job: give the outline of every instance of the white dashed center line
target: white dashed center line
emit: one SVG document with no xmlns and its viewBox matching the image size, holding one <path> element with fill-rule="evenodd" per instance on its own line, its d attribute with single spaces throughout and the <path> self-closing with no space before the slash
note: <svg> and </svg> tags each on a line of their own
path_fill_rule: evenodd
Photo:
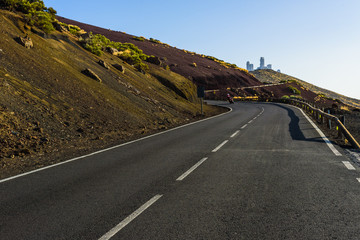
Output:
<svg viewBox="0 0 360 240">
<path fill-rule="evenodd" d="M 226 140 L 223 142 L 218 146 L 214 149 L 213 148 L 212 152 L 216 152 L 228 142 L 228 140 Z"/>
<path fill-rule="evenodd" d="M 177 181 L 181 181 L 185 178 L 198 167 L 209 158 L 206 157 L 202 159 L 187 171 L 175 180 Z"/>
<path fill-rule="evenodd" d="M 240 131 L 238 130 L 229 137 L 232 138 L 236 136 Z"/>
<path fill-rule="evenodd" d="M 348 170 L 356 170 L 354 166 L 348 161 L 342 161 L 342 163 L 346 166 Z"/>
<path fill-rule="evenodd" d="M 148 201 L 121 222 L 104 235 L 98 240 L 107 240 L 114 236 L 117 233 L 123 228 L 127 225 L 153 204 L 163 196 L 161 195 L 156 195 Z"/>
</svg>

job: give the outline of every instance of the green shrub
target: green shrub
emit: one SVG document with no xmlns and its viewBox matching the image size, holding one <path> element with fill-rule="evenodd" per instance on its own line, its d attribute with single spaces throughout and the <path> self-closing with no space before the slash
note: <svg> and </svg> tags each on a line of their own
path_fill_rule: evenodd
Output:
<svg viewBox="0 0 360 240">
<path fill-rule="evenodd" d="M 161 44 L 163 43 L 159 40 L 152 38 L 150 38 L 150 42 L 157 43 L 157 44 Z"/>
<path fill-rule="evenodd" d="M 138 62 L 140 63 L 136 63 L 134 66 L 137 70 L 144 73 L 145 72 L 149 71 L 149 66 L 146 64 L 142 62 Z"/>
<path fill-rule="evenodd" d="M 290 86 L 288 87 L 291 92 L 295 94 L 300 95 L 301 93 L 301 91 L 296 88 L 292 86 Z"/>
<path fill-rule="evenodd" d="M 73 25 L 67 25 L 67 27 L 70 33 L 74 35 L 79 35 L 80 30 L 81 31 L 80 27 Z"/>
<path fill-rule="evenodd" d="M 86 43 L 84 46 L 85 49 L 98 56 L 101 56 L 102 54 L 102 48 L 100 46 L 92 44 L 93 43 Z"/>
<path fill-rule="evenodd" d="M 137 37 L 135 35 L 132 39 L 139 41 L 143 41 L 141 42 L 145 41 L 145 38 L 143 37 Z"/>
<path fill-rule="evenodd" d="M 49 33 L 55 30 L 53 24 L 54 18 L 46 12 L 36 11 L 35 12 L 31 12 L 25 16 L 27 20 L 29 25 L 36 26 L 43 30 L 44 32 Z"/>
<path fill-rule="evenodd" d="M 280 98 L 282 99 L 287 99 L 291 98 L 287 95 L 285 95 Z"/>
<path fill-rule="evenodd" d="M 293 99 L 304 99 L 300 96 L 296 95 L 290 95 L 290 98 Z"/>
<path fill-rule="evenodd" d="M 46 8 L 44 2 L 41 0 L 2 0 L 0 3 L 0 7 L 12 11 L 17 11 L 21 12 L 25 14 L 25 19 L 29 25 L 38 27 L 44 31 L 44 32 L 49 33 L 54 30 L 53 23 L 55 20 L 56 11 L 52 8 Z"/>
<path fill-rule="evenodd" d="M 149 56 L 143 53 L 143 51 L 131 43 L 126 43 L 114 42 L 110 40 L 104 36 L 99 34 L 93 35 L 95 34 L 90 33 L 88 39 L 82 40 L 83 47 L 94 54 L 100 56 L 103 52 L 108 47 L 117 49 L 120 53 L 118 56 L 123 60 L 128 63 L 132 65 L 140 71 L 149 71 L 148 65 L 142 62 L 149 58 Z"/>
</svg>

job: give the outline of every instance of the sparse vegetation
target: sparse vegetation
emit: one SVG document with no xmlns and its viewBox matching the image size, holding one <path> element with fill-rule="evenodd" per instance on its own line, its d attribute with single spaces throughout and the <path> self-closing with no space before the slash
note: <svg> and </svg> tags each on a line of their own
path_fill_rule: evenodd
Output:
<svg viewBox="0 0 360 240">
<path fill-rule="evenodd" d="M 246 73 L 249 74 L 248 70 L 238 67 L 236 64 L 232 64 L 216 58 L 212 56 L 200 55 L 201 56 L 208 59 L 216 62 L 219 63 L 226 68 L 230 68 L 237 69 Z"/>
<path fill-rule="evenodd" d="M 54 30 L 53 23 L 55 20 L 55 16 L 57 12 L 52 8 L 47 8 L 42 0 L 2 0 L 0 3 L 0 7 L 7 10 L 21 12 L 25 14 L 25 19 L 27 23 L 32 26 L 36 26 L 48 34 Z"/>
<path fill-rule="evenodd" d="M 297 95 L 301 95 L 301 91 L 296 88 L 292 86 L 290 86 L 288 87 L 291 92 Z"/>
<path fill-rule="evenodd" d="M 147 71 L 148 67 L 143 61 L 150 57 L 142 52 L 143 51 L 131 43 L 124 43 L 114 42 L 110 40 L 104 36 L 99 34 L 95 34 L 90 33 L 89 38 L 81 40 L 84 48 L 96 55 L 101 56 L 103 52 L 106 48 L 113 48 L 119 51 L 118 55 L 121 59 L 130 64 L 140 71 Z"/>
<path fill-rule="evenodd" d="M 197 67 L 197 64 L 194 62 L 195 63 L 191 63 L 190 66 L 195 67 Z"/>
<path fill-rule="evenodd" d="M 303 99 L 301 96 L 297 95 L 290 95 L 290 98 L 293 99 Z"/>
<path fill-rule="evenodd" d="M 139 36 L 141 37 L 134 36 L 133 39 L 139 41 L 143 41 L 141 42 L 145 41 L 145 37 Z"/>
<path fill-rule="evenodd" d="M 163 43 L 159 40 L 152 38 L 150 38 L 150 42 L 158 44 L 162 44 Z"/>
<path fill-rule="evenodd" d="M 74 35 L 80 35 L 78 34 L 82 31 L 81 30 L 78 26 L 72 25 L 67 25 L 67 27 L 70 33 Z"/>
</svg>

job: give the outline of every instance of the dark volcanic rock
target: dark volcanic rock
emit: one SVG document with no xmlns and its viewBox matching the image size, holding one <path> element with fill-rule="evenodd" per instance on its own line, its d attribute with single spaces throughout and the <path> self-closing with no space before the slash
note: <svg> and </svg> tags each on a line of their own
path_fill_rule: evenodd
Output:
<svg viewBox="0 0 360 240">
<path fill-rule="evenodd" d="M 107 64 L 107 63 L 102 60 L 98 60 L 100 61 L 98 63 L 102 66 L 107 69 L 111 69 L 110 68 Z"/>
<path fill-rule="evenodd" d="M 150 56 L 152 57 L 149 57 L 146 61 L 153 64 L 158 65 L 160 66 L 162 63 L 162 62 L 159 57 L 154 56 Z"/>
<path fill-rule="evenodd" d="M 115 55 L 115 56 L 119 54 L 119 51 L 117 49 L 109 47 L 108 48 L 107 46 L 106 51 L 113 55 Z"/>
<path fill-rule="evenodd" d="M 113 67 L 114 67 L 118 70 L 123 73 L 125 73 L 125 69 L 122 65 L 118 64 L 114 64 Z"/>
<path fill-rule="evenodd" d="M 101 83 L 102 81 L 102 79 L 90 69 L 86 68 L 88 69 L 83 70 L 82 73 L 88 76 L 89 77 L 90 77 L 97 81 Z"/>
<path fill-rule="evenodd" d="M 30 49 L 34 47 L 33 42 L 31 38 L 27 36 L 23 37 L 18 37 L 18 42 L 24 46 L 26 48 Z"/>
</svg>

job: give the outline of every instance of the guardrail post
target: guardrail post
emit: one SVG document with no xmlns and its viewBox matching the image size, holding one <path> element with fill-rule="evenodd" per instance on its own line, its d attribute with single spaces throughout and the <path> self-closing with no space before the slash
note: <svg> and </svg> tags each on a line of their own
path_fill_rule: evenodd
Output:
<svg viewBox="0 0 360 240">
<path fill-rule="evenodd" d="M 339 119 L 345 127 L 345 116 L 344 115 L 339 118 Z"/>
<path fill-rule="evenodd" d="M 338 131 L 338 137 L 339 139 L 343 139 L 343 135 L 341 127 L 338 125 L 336 127 Z"/>
<path fill-rule="evenodd" d="M 331 124 L 331 119 L 328 120 L 328 125 L 329 129 L 332 129 Z M 328 114 L 330 114 L 330 110 L 328 110 Z"/>
</svg>

